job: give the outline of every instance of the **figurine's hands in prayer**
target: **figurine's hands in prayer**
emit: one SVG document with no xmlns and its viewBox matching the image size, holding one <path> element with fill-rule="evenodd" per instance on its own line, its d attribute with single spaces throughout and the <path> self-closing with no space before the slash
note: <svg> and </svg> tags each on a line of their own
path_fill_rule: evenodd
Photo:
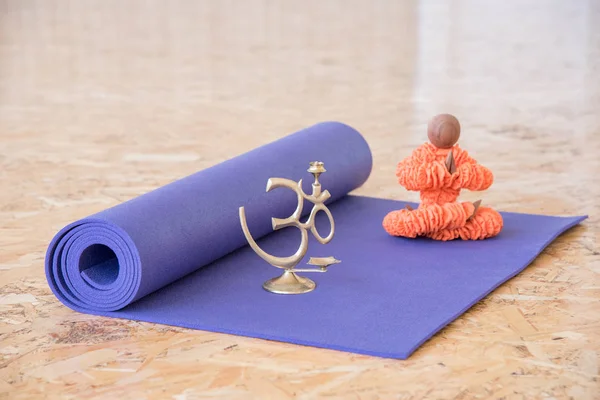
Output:
<svg viewBox="0 0 600 400">
<path fill-rule="evenodd" d="M 460 169 L 458 169 L 453 173 L 447 172 L 448 177 L 445 179 L 447 179 L 447 183 L 446 187 L 448 187 L 455 190 L 459 190 L 462 188 L 462 184 L 461 177 Z"/>
</svg>

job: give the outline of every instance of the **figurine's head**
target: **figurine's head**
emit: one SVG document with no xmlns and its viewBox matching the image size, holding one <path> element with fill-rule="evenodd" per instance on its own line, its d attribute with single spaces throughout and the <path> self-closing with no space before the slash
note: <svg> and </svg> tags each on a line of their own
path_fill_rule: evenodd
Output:
<svg viewBox="0 0 600 400">
<path fill-rule="evenodd" d="M 449 114 L 441 114 L 436 116 L 429 122 L 428 129 L 428 138 L 433 145 L 439 148 L 446 149 L 450 148 L 456 144 L 460 136 L 460 125 L 458 120 L 453 116 Z"/>
</svg>

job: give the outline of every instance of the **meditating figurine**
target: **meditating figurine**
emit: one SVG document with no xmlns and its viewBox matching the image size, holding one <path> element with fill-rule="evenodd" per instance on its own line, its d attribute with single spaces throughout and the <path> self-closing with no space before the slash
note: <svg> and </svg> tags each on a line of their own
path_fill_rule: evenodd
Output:
<svg viewBox="0 0 600 400">
<path fill-rule="evenodd" d="M 398 163 L 396 174 L 399 183 L 410 191 L 420 191 L 421 202 L 418 209 L 407 208 L 390 212 L 383 220 L 383 227 L 390 235 L 411 238 L 423 236 L 436 240 L 447 241 L 459 238 L 465 240 L 479 240 L 494 237 L 503 229 L 503 219 L 498 212 L 490 208 L 480 206 L 481 201 L 473 202 L 457 202 L 461 189 L 480 191 L 488 189 L 493 182 L 493 175 L 490 170 L 479 164 L 457 145 L 460 134 L 460 124 L 454 116 L 446 114 L 434 116 L 428 126 L 428 142 L 415 149 L 411 156 Z"/>
</svg>

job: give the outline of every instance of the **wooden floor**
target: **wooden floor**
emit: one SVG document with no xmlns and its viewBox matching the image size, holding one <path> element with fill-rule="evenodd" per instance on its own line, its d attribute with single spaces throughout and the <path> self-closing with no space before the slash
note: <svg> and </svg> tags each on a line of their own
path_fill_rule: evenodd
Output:
<svg viewBox="0 0 600 400">
<path fill-rule="evenodd" d="M 315 1 L 34 1 L 0 0 L 0 397 L 15 399 L 67 398 L 144 399 L 313 399 L 321 397 L 351 399 L 600 399 L 600 3 L 596 1 Z M 499 210 L 560 215 L 589 214 L 591 218 L 553 243 L 532 265 L 430 340 L 407 361 L 397 361 L 150 324 L 92 317 L 65 309 L 49 291 L 42 270 L 47 242 L 64 225 L 320 121 L 337 119 L 358 128 L 368 139 L 376 160 L 373 175 L 357 193 L 416 201 L 417 197 L 395 183 L 395 164 L 426 139 L 427 119 L 442 111 L 455 114 L 463 125 L 461 145 L 496 174 L 495 184 L 484 195 L 464 193 L 463 199 L 482 200 Z"/>
</svg>

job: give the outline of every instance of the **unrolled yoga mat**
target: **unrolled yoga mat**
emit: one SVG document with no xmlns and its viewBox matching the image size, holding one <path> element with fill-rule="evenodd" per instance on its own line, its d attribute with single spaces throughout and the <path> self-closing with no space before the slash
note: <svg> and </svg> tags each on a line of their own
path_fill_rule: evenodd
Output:
<svg viewBox="0 0 600 400">
<path fill-rule="evenodd" d="M 558 217 L 504 213 L 505 228 L 498 237 L 483 241 L 438 242 L 427 239 L 408 239 L 389 237 L 380 224 L 387 212 L 404 207 L 404 202 L 348 195 L 366 181 L 372 169 L 372 155 L 366 142 L 357 131 L 343 124 L 333 122 L 316 125 L 192 175 L 127 202 L 66 226 L 51 241 L 46 258 L 46 275 L 52 291 L 63 304 L 78 312 L 207 330 L 391 358 L 407 358 L 417 347 L 502 283 L 519 273 L 556 237 L 586 217 Z M 308 194 L 313 177 L 306 172 L 309 161 L 324 160 L 327 171 L 320 180 L 333 197 L 328 203 L 336 224 L 336 235 L 331 243 L 323 246 L 311 238 L 308 256 L 334 256 L 343 261 L 323 274 L 307 274 L 317 281 L 317 289 L 307 294 L 291 296 L 274 295 L 261 288 L 264 281 L 281 273 L 258 257 L 247 245 L 239 223 L 238 208 L 245 205 L 249 228 L 264 250 L 276 255 L 291 255 L 298 247 L 300 234 L 294 227 L 272 232 L 271 217 L 287 218 L 296 207 L 296 194 L 284 188 L 265 193 L 266 181 L 272 176 L 300 180 Z M 329 229 L 323 215 L 317 218 L 319 231 L 326 235 Z"/>
</svg>

